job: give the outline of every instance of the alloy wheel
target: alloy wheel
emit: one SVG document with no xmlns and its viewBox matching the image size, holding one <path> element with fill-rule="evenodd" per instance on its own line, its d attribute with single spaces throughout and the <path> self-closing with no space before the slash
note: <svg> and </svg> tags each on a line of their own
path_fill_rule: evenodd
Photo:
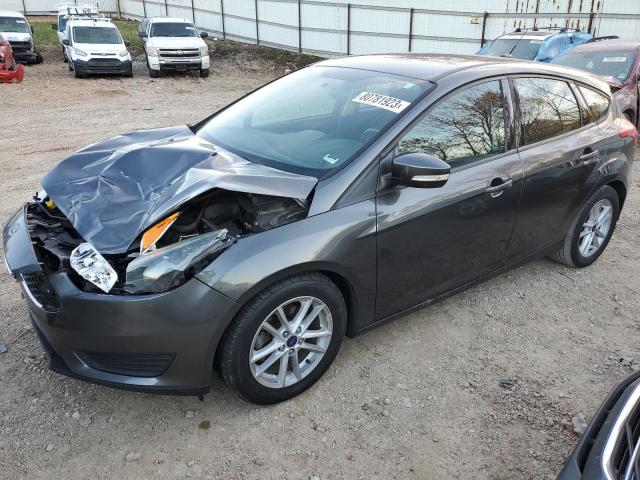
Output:
<svg viewBox="0 0 640 480">
<path fill-rule="evenodd" d="M 613 216 L 613 207 L 611 201 L 607 199 L 602 199 L 593 205 L 582 227 L 578 240 L 578 248 L 581 255 L 586 258 L 591 256 L 598 252 L 604 243 L 609 233 L 611 227 Z"/>
<path fill-rule="evenodd" d="M 331 342 L 333 330 L 333 323 L 331 313 L 327 305 L 316 297 L 304 296 L 291 299 L 283 303 L 275 309 L 264 319 L 253 338 L 249 354 L 249 362 L 252 374 L 259 383 L 270 388 L 285 388 L 297 383 L 313 371 L 321 361 Z"/>
</svg>

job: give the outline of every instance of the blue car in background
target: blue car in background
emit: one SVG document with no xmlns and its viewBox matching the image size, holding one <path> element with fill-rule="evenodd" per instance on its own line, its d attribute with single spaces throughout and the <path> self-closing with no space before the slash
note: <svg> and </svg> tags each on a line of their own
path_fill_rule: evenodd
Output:
<svg viewBox="0 0 640 480">
<path fill-rule="evenodd" d="M 574 47 L 588 42 L 593 39 L 591 34 L 578 30 L 563 29 L 558 30 L 550 29 L 543 30 L 539 29 L 517 29 L 513 32 L 502 35 L 484 45 L 475 55 L 481 55 L 501 57 L 510 57 L 533 61 L 548 62 L 562 53 Z"/>
</svg>

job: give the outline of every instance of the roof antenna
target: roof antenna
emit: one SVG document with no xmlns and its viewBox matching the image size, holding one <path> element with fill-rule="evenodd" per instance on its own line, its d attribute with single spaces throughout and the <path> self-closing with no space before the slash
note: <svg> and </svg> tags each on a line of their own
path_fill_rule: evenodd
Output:
<svg viewBox="0 0 640 480">
<path fill-rule="evenodd" d="M 515 49 L 518 45 L 524 36 L 527 32 L 527 30 L 522 30 L 522 34 L 514 44 L 510 51 L 506 54 L 501 55 L 501 56 L 508 57 L 512 57 L 512 54 Z M 520 30 L 521 29 L 517 29 L 516 31 Z"/>
</svg>

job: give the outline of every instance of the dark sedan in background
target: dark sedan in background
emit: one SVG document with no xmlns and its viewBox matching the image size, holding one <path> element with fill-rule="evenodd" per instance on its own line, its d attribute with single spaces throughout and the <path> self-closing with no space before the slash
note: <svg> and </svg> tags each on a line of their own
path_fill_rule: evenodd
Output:
<svg viewBox="0 0 640 480">
<path fill-rule="evenodd" d="M 603 77 L 609 84 L 619 110 L 631 121 L 637 126 L 639 121 L 640 83 L 640 40 L 622 39 L 610 39 L 599 41 L 593 41 L 575 48 L 553 59 L 551 63 L 580 69 Z"/>
<path fill-rule="evenodd" d="M 90 146 L 65 159 L 42 179 L 43 191 L 14 215 L 4 229 L 3 241 L 8 268 L 22 286 L 32 320 L 56 372 L 109 385 L 154 392 L 199 394 L 209 390 L 214 365 L 236 395 L 257 403 L 275 403 L 301 393 L 319 379 L 335 359 L 344 335 L 355 335 L 545 254 L 571 267 L 587 267 L 600 256 L 608 244 L 625 201 L 637 132 L 612 101 L 608 85 L 597 77 L 573 69 L 505 59 L 434 55 L 376 55 L 323 61 L 272 82 L 194 125 L 143 131 L 119 136 Z"/>
</svg>

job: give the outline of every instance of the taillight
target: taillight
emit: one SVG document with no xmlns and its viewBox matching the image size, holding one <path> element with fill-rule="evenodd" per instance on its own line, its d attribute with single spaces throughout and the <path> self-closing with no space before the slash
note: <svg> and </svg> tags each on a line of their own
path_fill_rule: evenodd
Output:
<svg viewBox="0 0 640 480">
<path fill-rule="evenodd" d="M 620 119 L 618 134 L 620 138 L 634 138 L 634 145 L 638 145 L 638 131 L 633 123 L 624 117 L 623 119 Z"/>
</svg>

